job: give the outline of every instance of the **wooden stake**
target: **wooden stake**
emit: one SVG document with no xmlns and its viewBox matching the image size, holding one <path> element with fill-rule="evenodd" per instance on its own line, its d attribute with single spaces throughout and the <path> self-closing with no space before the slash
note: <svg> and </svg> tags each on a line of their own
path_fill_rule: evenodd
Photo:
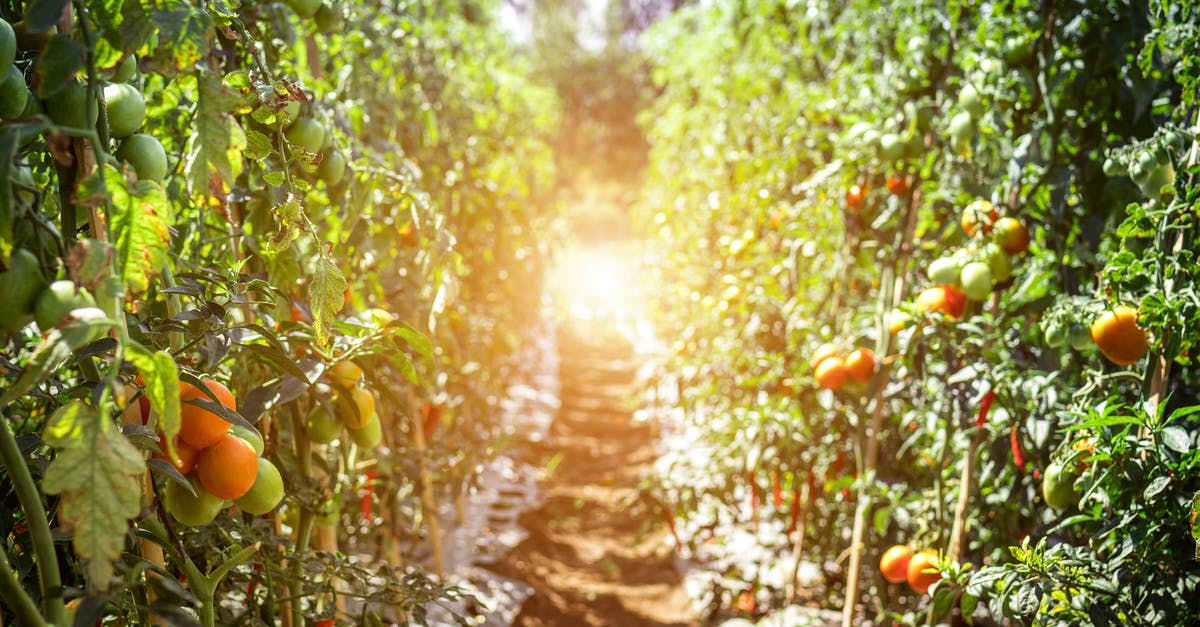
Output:
<svg viewBox="0 0 1200 627">
<path fill-rule="evenodd" d="M 421 493 L 422 511 L 426 523 L 433 555 L 435 573 L 440 578 L 444 578 L 445 574 L 441 534 L 437 506 L 432 487 L 426 456 L 426 445 L 424 437 L 424 428 L 417 407 L 415 392 L 411 385 L 407 387 L 408 403 L 413 445 L 417 452 L 419 463 L 419 485 Z"/>
</svg>

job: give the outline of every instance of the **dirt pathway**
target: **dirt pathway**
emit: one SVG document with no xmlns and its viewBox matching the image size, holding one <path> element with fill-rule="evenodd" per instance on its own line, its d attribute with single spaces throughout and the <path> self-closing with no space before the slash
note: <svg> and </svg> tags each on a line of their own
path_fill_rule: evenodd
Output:
<svg viewBox="0 0 1200 627">
<path fill-rule="evenodd" d="M 531 535 L 492 569 L 503 575 L 528 583 L 537 591 L 524 604 L 513 625 L 520 627 L 567 626 L 689 626 L 698 624 L 673 563 L 674 554 L 666 531 L 639 499 L 637 486 L 654 461 L 653 432 L 648 426 L 632 423 L 627 398 L 637 368 L 629 342 L 619 337 L 588 335 L 564 327 L 559 334 L 562 406 L 552 426 L 548 441 L 531 452 L 533 464 L 554 468 L 540 483 L 544 505 L 521 516 L 520 523 Z"/>
</svg>

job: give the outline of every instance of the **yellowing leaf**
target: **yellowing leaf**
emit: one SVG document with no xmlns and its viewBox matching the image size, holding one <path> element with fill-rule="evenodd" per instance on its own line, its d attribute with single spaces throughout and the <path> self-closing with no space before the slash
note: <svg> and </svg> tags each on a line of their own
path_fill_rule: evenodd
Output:
<svg viewBox="0 0 1200 627">
<path fill-rule="evenodd" d="M 148 289 L 150 277 L 156 276 L 166 264 L 170 234 L 168 229 L 171 205 L 160 185 L 147 181 L 140 181 L 132 186 L 112 165 L 105 165 L 104 177 L 109 199 L 110 222 L 117 254 L 117 265 L 123 284 L 136 294 Z"/>
<path fill-rule="evenodd" d="M 76 554 L 86 562 L 89 583 L 102 591 L 107 589 L 113 574 L 113 565 L 124 549 L 129 520 L 140 512 L 141 487 L 140 478 L 146 467 L 142 455 L 110 421 L 84 402 L 76 400 L 58 410 L 49 421 L 44 436 L 48 444 L 56 449 L 57 455 L 47 468 L 41 487 L 46 494 L 60 494 L 59 519 L 65 531 L 74 535 L 72 541 Z"/>
<path fill-rule="evenodd" d="M 323 347 L 328 339 L 329 324 L 337 313 L 344 305 L 347 282 L 340 270 L 332 261 L 324 257 L 317 259 L 310 288 L 309 298 L 314 320 L 314 327 L 318 344 Z"/>
<path fill-rule="evenodd" d="M 144 382 L 144 392 L 158 418 L 158 429 L 165 438 L 169 455 L 173 458 L 177 456 L 174 440 L 180 429 L 181 413 L 178 370 L 175 362 L 170 353 L 163 351 L 151 352 L 143 346 L 135 344 L 126 347 L 125 354 L 126 359 L 135 365 L 141 374 Z"/>
<path fill-rule="evenodd" d="M 238 107 L 239 99 L 224 83 L 221 77 L 210 72 L 199 71 L 196 75 L 198 91 L 198 104 L 195 123 L 195 131 L 187 168 L 192 195 L 205 206 L 224 207 L 233 182 L 242 171 L 242 154 L 247 145 L 247 137 L 232 113 Z"/>
</svg>

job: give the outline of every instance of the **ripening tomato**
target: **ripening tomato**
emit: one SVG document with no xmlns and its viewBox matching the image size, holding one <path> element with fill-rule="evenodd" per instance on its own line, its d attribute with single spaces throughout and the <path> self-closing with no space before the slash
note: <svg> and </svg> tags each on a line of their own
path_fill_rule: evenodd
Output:
<svg viewBox="0 0 1200 627">
<path fill-rule="evenodd" d="M 912 551 L 905 545 L 895 545 L 886 550 L 880 559 L 880 570 L 886 580 L 892 583 L 901 583 L 907 581 L 907 572 L 909 563 L 913 555 Z"/>
<path fill-rule="evenodd" d="M 866 190 L 859 185 L 855 184 L 850 187 L 846 194 L 846 204 L 852 209 L 856 210 L 862 207 L 866 194 Z"/>
<path fill-rule="evenodd" d="M 1136 309 L 1126 306 L 1118 306 L 1099 317 L 1091 326 L 1091 335 L 1093 340 L 1104 355 L 1115 364 L 1123 366 L 1130 365 L 1138 361 L 1147 352 L 1149 345 L 1146 333 L 1137 324 L 1138 313 Z"/>
<path fill-rule="evenodd" d="M 993 226 L 999 219 L 999 213 L 992 203 L 986 200 L 978 199 L 969 204 L 962 212 L 960 222 L 964 231 L 969 236 L 973 237 L 980 233 L 986 234 L 991 232 Z"/>
<path fill-rule="evenodd" d="M 916 306 L 917 310 L 926 313 L 939 311 L 953 318 L 961 318 L 965 312 L 966 304 L 966 296 L 954 286 L 943 285 L 926 289 L 918 295 Z"/>
<path fill-rule="evenodd" d="M 913 555 L 908 564 L 906 578 L 911 588 L 919 594 L 925 594 L 933 584 L 940 580 L 941 575 L 938 569 L 938 555 L 933 549 L 926 549 Z"/>
<path fill-rule="evenodd" d="M 995 228 L 995 235 L 997 243 L 1010 255 L 1016 255 L 1024 253 L 1028 249 L 1030 238 L 1027 228 L 1019 221 L 1011 217 L 1004 217 L 997 221 Z"/>
<path fill-rule="evenodd" d="M 888 177 L 886 185 L 888 190 L 894 195 L 899 196 L 904 196 L 908 190 L 907 178 L 899 174 L 893 174 Z"/>
<path fill-rule="evenodd" d="M 814 374 L 816 381 L 820 387 L 835 390 L 843 386 L 851 376 L 851 372 L 842 358 L 834 355 L 823 360 L 816 369 Z"/>
<path fill-rule="evenodd" d="M 870 380 L 874 373 L 876 365 L 876 358 L 874 353 L 870 349 L 864 348 L 859 348 L 848 355 L 844 361 L 851 377 L 861 382 L 866 382 Z"/>
</svg>

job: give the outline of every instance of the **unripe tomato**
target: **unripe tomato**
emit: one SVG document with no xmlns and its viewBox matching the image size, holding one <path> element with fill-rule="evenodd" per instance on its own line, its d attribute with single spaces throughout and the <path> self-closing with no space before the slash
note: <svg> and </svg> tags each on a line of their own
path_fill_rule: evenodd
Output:
<svg viewBox="0 0 1200 627">
<path fill-rule="evenodd" d="M 310 153 L 319 153 L 325 143 L 326 137 L 326 130 L 322 124 L 308 117 L 300 117 L 284 133 L 287 140 L 292 144 Z"/>
<path fill-rule="evenodd" d="M 350 398 L 339 405 L 341 419 L 350 429 L 362 429 L 376 414 L 374 395 L 368 390 L 356 387 L 350 391 Z M 354 404 L 352 408 L 348 403 Z"/>
<path fill-rule="evenodd" d="M 968 83 L 963 86 L 958 95 L 958 103 L 960 108 L 969 114 L 972 118 L 977 119 L 982 116 L 985 110 L 984 104 L 976 88 L 972 84 Z"/>
<path fill-rule="evenodd" d="M 893 161 L 901 158 L 904 152 L 906 143 L 904 138 L 896 133 L 886 133 L 880 136 L 880 157 L 886 161 Z"/>
<path fill-rule="evenodd" d="M 1042 490 L 1045 501 L 1051 507 L 1062 510 L 1074 507 L 1078 502 L 1081 495 L 1074 487 L 1074 483 L 1078 476 L 1073 469 L 1069 468 L 1058 462 L 1054 462 L 1048 465 L 1043 476 Z"/>
<path fill-rule="evenodd" d="M 1067 331 L 1067 336 L 1068 342 L 1073 349 L 1082 351 L 1092 345 L 1092 338 L 1089 329 L 1083 325 L 1078 323 L 1073 323 Z"/>
<path fill-rule="evenodd" d="M 20 70 L 15 66 L 10 65 L 8 70 L 0 84 L 0 118 L 7 119 L 17 119 L 21 117 L 26 108 L 30 95 L 30 91 Z"/>
<path fill-rule="evenodd" d="M 321 6 L 321 0 L 287 0 L 287 4 L 300 18 L 313 18 Z"/>
<path fill-rule="evenodd" d="M 110 136 L 118 139 L 127 137 L 137 131 L 145 121 L 146 111 L 145 101 L 140 91 L 131 85 L 123 83 L 108 84 L 104 89 L 104 95 Z"/>
<path fill-rule="evenodd" d="M 341 433 L 343 425 L 331 412 L 322 405 L 318 404 L 313 409 L 306 421 L 305 430 L 311 442 L 322 444 L 328 444 L 337 438 Z"/>
<path fill-rule="evenodd" d="M 363 373 L 361 368 L 351 361 L 347 360 L 342 360 L 331 366 L 327 374 L 328 378 L 336 384 L 346 388 L 354 388 L 362 378 Z"/>
<path fill-rule="evenodd" d="M 46 284 L 40 270 L 40 263 L 33 253 L 24 249 L 16 249 L 10 255 L 8 269 L 0 274 L 0 331 L 16 331 L 25 326 L 32 318 L 37 298 Z"/>
<path fill-rule="evenodd" d="M 346 160 L 344 155 L 340 151 L 332 150 L 327 153 L 318 167 L 318 177 L 329 186 L 337 185 L 344 178 L 346 167 Z"/>
<path fill-rule="evenodd" d="M 139 179 L 161 182 L 169 172 L 169 166 L 166 153 L 161 143 L 155 137 L 142 133 L 136 133 L 129 136 L 122 141 L 114 156 L 133 167 Z"/>
<path fill-rule="evenodd" d="M 961 271 L 962 265 L 959 260 L 952 257 L 940 257 L 932 262 L 929 267 L 928 272 L 929 277 L 932 283 L 936 285 L 950 285 L 957 286 L 960 281 Z"/>
<path fill-rule="evenodd" d="M 962 289 L 966 296 L 974 300 L 985 300 L 994 288 L 994 277 L 988 264 L 976 261 L 966 264 L 963 268 L 961 276 Z"/>
<path fill-rule="evenodd" d="M 991 243 L 984 247 L 985 260 L 991 271 L 994 279 L 996 283 L 1002 283 L 1008 281 L 1012 276 L 1012 267 L 1010 258 L 1007 252 L 997 244 Z"/>
<path fill-rule="evenodd" d="M 207 492 L 194 478 L 188 477 L 197 496 L 187 493 L 186 488 L 173 481 L 167 482 L 163 497 L 163 503 L 166 510 L 180 523 L 187 526 L 200 526 L 211 522 L 220 512 L 224 505 L 224 501 Z"/>
<path fill-rule="evenodd" d="M 61 280 L 53 283 L 38 295 L 34 309 L 34 317 L 41 331 L 47 331 L 53 328 L 72 310 L 85 307 L 95 307 L 96 303 L 90 294 L 85 291 L 77 291 L 74 283 L 68 280 Z"/>
<path fill-rule="evenodd" d="M 12 66 L 16 58 L 17 44 L 17 39 L 13 28 L 7 21 L 0 19 L 0 70 Z"/>
<path fill-rule="evenodd" d="M 350 428 L 349 433 L 351 440 L 360 447 L 366 449 L 372 449 L 379 445 L 382 439 L 382 427 L 380 419 L 376 416 L 372 416 L 362 428 Z"/>
<path fill-rule="evenodd" d="M 229 431 L 230 434 L 241 439 L 250 445 L 257 455 L 262 455 L 264 448 L 264 442 L 262 436 L 255 430 L 248 429 L 238 424 L 231 424 Z"/>
<path fill-rule="evenodd" d="M 125 54 L 120 61 L 111 71 L 110 81 L 114 83 L 125 83 L 131 80 L 135 75 L 137 68 L 137 57 L 133 54 Z"/>
<path fill-rule="evenodd" d="M 1062 346 L 1067 341 L 1067 331 L 1061 325 L 1055 324 L 1051 324 L 1043 326 L 1043 340 L 1048 347 L 1055 348 Z"/>
<path fill-rule="evenodd" d="M 73 128 L 84 129 L 88 127 L 88 120 L 89 110 L 93 111 L 97 110 L 96 103 L 88 98 L 86 85 L 79 81 L 73 81 L 46 101 L 46 111 L 50 117 L 56 124 Z"/>
<path fill-rule="evenodd" d="M 253 485 L 244 495 L 234 501 L 236 505 L 244 511 L 253 515 L 263 515 L 275 509 L 283 499 L 284 493 L 284 484 L 280 473 L 273 463 L 266 459 L 260 457 L 257 461 L 257 472 Z"/>
<path fill-rule="evenodd" d="M 960 149 L 969 147 L 971 142 L 974 140 L 977 130 L 976 120 L 967 111 L 960 111 L 953 116 L 951 120 L 948 128 L 950 136 L 956 147 Z"/>
</svg>

